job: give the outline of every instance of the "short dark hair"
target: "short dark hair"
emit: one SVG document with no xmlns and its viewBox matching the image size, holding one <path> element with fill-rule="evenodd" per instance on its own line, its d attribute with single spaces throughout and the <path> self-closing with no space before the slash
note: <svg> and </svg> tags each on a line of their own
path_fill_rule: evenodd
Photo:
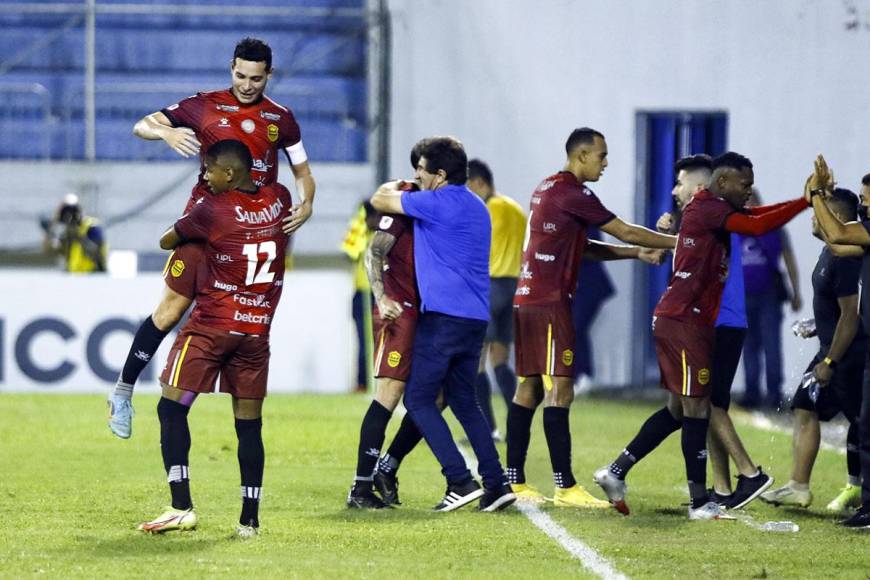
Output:
<svg viewBox="0 0 870 580">
<path fill-rule="evenodd" d="M 238 42 L 234 50 L 233 61 L 237 58 L 248 61 L 257 62 L 265 62 L 267 71 L 272 69 L 272 51 L 269 45 L 263 41 L 259 39 L 251 37 L 247 37 Z"/>
<path fill-rule="evenodd" d="M 862 177 L 862 185 L 866 186 L 870 186 L 870 172 Z"/>
<path fill-rule="evenodd" d="M 421 155 L 427 159 L 426 171 L 433 174 L 440 170 L 445 172 L 448 183 L 456 185 L 466 184 L 468 172 L 467 156 L 462 144 L 458 139 L 451 137 L 432 137 L 425 146 Z"/>
<path fill-rule="evenodd" d="M 221 140 L 210 146 L 206 152 L 206 158 L 217 159 L 225 156 L 236 160 L 243 167 L 250 171 L 253 165 L 253 160 L 249 149 L 245 144 L 237 140 Z"/>
<path fill-rule="evenodd" d="M 731 151 L 729 151 L 713 159 L 712 168 L 714 170 L 724 167 L 738 170 L 747 169 L 752 169 L 754 164 L 746 157 L 738 153 Z"/>
<path fill-rule="evenodd" d="M 712 157 L 706 154 L 698 154 L 682 158 L 677 161 L 674 166 L 674 174 L 678 173 L 682 170 L 689 171 L 700 169 L 705 169 L 712 172 L 713 166 L 713 161 Z"/>
<path fill-rule="evenodd" d="M 600 132 L 594 129 L 587 127 L 582 127 L 573 130 L 569 136 L 565 144 L 566 154 L 570 156 L 571 152 L 577 147 L 584 144 L 590 144 L 594 143 L 595 136 L 604 139 L 604 135 Z"/>
<path fill-rule="evenodd" d="M 837 204 L 841 209 L 845 211 L 845 218 L 849 221 L 855 221 L 857 218 L 857 213 L 859 202 L 858 196 L 853 192 L 844 188 L 835 188 L 830 196 L 830 202 Z"/>
<path fill-rule="evenodd" d="M 428 138 L 423 138 L 416 143 L 412 148 L 410 154 L 410 160 L 412 168 L 416 170 L 420 159 L 423 155 L 426 147 L 431 140 Z"/>
<path fill-rule="evenodd" d="M 486 163 L 479 159 L 475 158 L 468 162 L 468 179 L 470 180 L 480 178 L 489 188 L 494 186 L 492 171 Z"/>
</svg>

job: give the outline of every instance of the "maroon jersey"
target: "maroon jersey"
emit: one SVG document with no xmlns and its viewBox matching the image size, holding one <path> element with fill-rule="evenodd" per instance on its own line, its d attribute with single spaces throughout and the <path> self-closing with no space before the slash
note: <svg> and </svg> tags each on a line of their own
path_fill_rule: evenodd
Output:
<svg viewBox="0 0 870 580">
<path fill-rule="evenodd" d="M 416 307 L 418 302 L 414 264 L 413 234 L 414 228 L 412 219 L 403 215 L 388 214 L 382 217 L 378 225 L 378 230 L 392 235 L 396 240 L 385 261 L 384 270 L 382 277 L 385 295 L 407 307 Z"/>
<path fill-rule="evenodd" d="M 724 228 L 725 221 L 735 210 L 728 202 L 705 190 L 695 194 L 683 213 L 673 263 L 674 273 L 654 312 L 654 316 L 669 318 L 700 325 L 714 326 L 719 310 L 724 283 L 727 276 L 730 247 L 730 235 Z"/>
<path fill-rule="evenodd" d="M 288 237 L 281 229 L 281 221 L 287 216 L 292 203 L 289 191 L 279 183 L 260 187 L 253 193 L 234 190 L 202 198 L 191 211 L 176 222 L 175 230 L 183 240 L 204 240 L 207 269 L 196 296 L 196 305 L 189 320 L 211 327 L 232 332 L 267 336 L 282 290 L 286 249 Z"/>
<path fill-rule="evenodd" d="M 196 94 L 162 110 L 174 127 L 187 127 L 193 130 L 201 145 L 201 167 L 198 184 L 193 189 L 186 211 L 209 191 L 204 180 L 204 153 L 214 143 L 227 139 L 238 140 L 245 144 L 251 152 L 254 163 L 251 174 L 253 181 L 260 186 L 273 183 L 277 179 L 280 150 L 301 142 L 301 133 L 293 114 L 290 110 L 276 103 L 264 95 L 258 102 L 246 105 L 239 102 L 229 89 L 224 90 Z"/>
<path fill-rule="evenodd" d="M 572 298 L 576 285 L 579 266 L 587 241 L 587 228 L 600 226 L 615 218 L 614 214 L 607 210 L 592 191 L 579 183 L 573 174 L 563 171 L 545 179 L 532 194 L 526 240 L 523 250 L 523 259 L 514 301 L 514 305 L 545 304 Z"/>
</svg>

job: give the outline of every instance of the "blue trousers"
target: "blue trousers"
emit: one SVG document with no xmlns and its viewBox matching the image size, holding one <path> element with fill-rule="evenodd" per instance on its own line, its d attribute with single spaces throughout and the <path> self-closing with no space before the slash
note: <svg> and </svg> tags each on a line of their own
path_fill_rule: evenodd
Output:
<svg viewBox="0 0 870 580">
<path fill-rule="evenodd" d="M 748 329 L 744 344 L 743 357 L 746 387 L 745 398 L 758 404 L 762 400 L 760 387 L 761 367 L 761 359 L 763 355 L 766 380 L 767 402 L 776 406 L 781 401 L 781 387 L 783 379 L 781 333 L 781 328 L 783 319 L 782 304 L 776 296 L 774 289 L 758 295 L 746 294 L 746 309 Z"/>
<path fill-rule="evenodd" d="M 472 477 L 454 441 L 449 428 L 436 403 L 439 392 L 443 390 L 445 401 L 463 428 L 479 462 L 478 468 L 485 487 L 494 489 L 507 482 L 496 451 L 488 424 L 477 402 L 475 391 L 475 383 L 481 350 L 487 326 L 486 322 L 425 311 L 417 321 L 410 377 L 406 385 L 404 399 L 406 408 L 441 465 L 448 484 L 462 484 Z"/>
</svg>

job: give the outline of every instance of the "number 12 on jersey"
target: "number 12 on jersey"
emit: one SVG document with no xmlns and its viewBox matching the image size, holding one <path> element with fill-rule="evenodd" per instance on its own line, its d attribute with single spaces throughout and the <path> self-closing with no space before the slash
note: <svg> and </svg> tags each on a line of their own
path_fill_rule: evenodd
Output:
<svg viewBox="0 0 870 580">
<path fill-rule="evenodd" d="M 243 253 L 248 259 L 245 284 L 249 286 L 254 284 L 267 283 L 273 282 L 276 273 L 270 271 L 270 267 L 277 255 L 277 247 L 276 242 L 271 240 L 256 244 L 245 244 L 243 247 Z M 257 267 L 260 261 L 259 256 L 265 254 L 266 258 L 259 270 Z"/>
</svg>

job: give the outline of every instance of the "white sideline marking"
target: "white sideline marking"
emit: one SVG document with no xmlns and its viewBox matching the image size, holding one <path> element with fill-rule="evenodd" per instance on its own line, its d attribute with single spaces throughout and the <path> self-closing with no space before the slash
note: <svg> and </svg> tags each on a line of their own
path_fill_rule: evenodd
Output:
<svg viewBox="0 0 870 580">
<path fill-rule="evenodd" d="M 764 431 L 788 435 L 792 436 L 792 431 L 776 424 L 762 413 L 756 412 L 750 413 L 739 413 L 734 416 L 742 423 Z M 820 443 L 820 447 L 826 450 L 835 452 L 841 455 L 845 455 L 847 450 L 842 446 L 835 446 L 823 440 Z"/>
<path fill-rule="evenodd" d="M 628 580 L 628 577 L 616 570 L 610 561 L 605 558 L 593 548 L 573 536 L 563 527 L 554 521 L 551 517 L 536 506 L 521 502 L 517 502 L 513 505 L 538 528 L 555 541 L 574 558 L 580 561 L 585 569 L 605 580 Z M 458 445 L 457 446 L 471 472 L 477 473 L 477 461 Z"/>
</svg>

